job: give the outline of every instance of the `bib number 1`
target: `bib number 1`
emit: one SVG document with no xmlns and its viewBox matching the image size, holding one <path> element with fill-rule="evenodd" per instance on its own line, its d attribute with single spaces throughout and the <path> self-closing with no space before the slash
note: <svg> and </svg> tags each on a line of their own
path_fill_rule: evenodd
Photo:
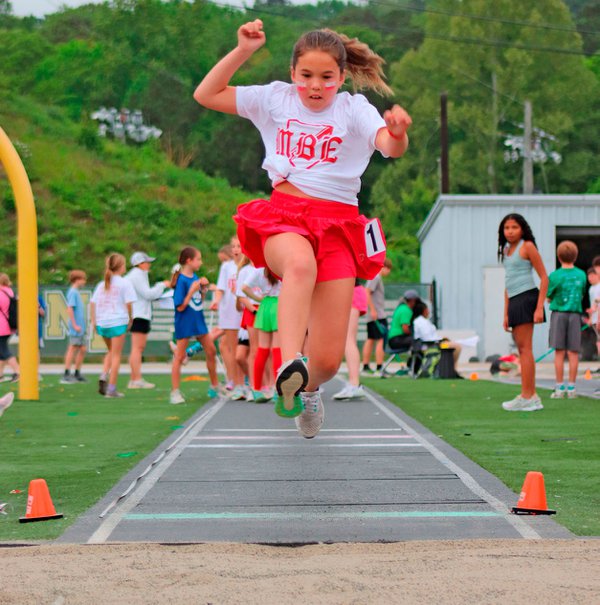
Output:
<svg viewBox="0 0 600 605">
<path fill-rule="evenodd" d="M 372 257 L 386 250 L 384 239 L 379 221 L 375 219 L 366 224 L 364 233 L 367 257 Z"/>
</svg>

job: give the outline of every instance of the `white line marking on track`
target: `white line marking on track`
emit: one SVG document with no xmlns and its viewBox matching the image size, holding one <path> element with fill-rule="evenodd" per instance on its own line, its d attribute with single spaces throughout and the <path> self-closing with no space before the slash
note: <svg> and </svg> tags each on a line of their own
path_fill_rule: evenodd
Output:
<svg viewBox="0 0 600 605">
<path fill-rule="evenodd" d="M 525 539 L 541 539 L 541 536 L 518 516 L 508 512 L 506 505 L 487 491 L 468 473 L 455 463 L 450 460 L 447 456 L 425 438 L 417 433 L 414 438 L 451 472 L 455 473 L 468 489 L 485 501 L 496 511 L 500 513 L 509 524 Z M 396 424 L 408 432 L 412 432 L 413 428 L 388 408 L 369 392 L 366 392 L 366 396 L 370 401 Z"/>
<path fill-rule="evenodd" d="M 362 429 L 350 429 L 321 429 L 320 434 L 331 432 L 345 432 L 349 433 L 374 432 L 394 432 L 392 431 L 404 432 L 404 430 L 400 428 L 384 428 Z M 251 429 L 241 429 L 232 428 L 228 429 L 214 429 L 209 432 L 244 432 L 248 433 L 259 432 L 265 432 L 269 433 L 274 432 L 276 433 L 281 432 L 289 432 L 298 433 L 298 429 L 265 429 L 261 428 Z"/>
<path fill-rule="evenodd" d="M 253 448 L 269 449 L 278 448 L 298 448 L 297 443 L 287 445 L 285 444 L 234 444 L 190 444 L 184 447 L 189 448 L 217 449 L 230 448 L 234 449 Z M 397 448 L 402 447 L 413 447 L 420 448 L 425 446 L 419 443 L 383 443 L 379 444 L 373 443 L 353 443 L 351 444 L 311 444 L 311 449 L 316 448 L 370 448 L 393 447 Z"/>
<path fill-rule="evenodd" d="M 225 441 L 229 440 L 240 441 L 292 441 L 288 436 L 269 436 L 247 435 L 202 435 L 193 438 L 194 441 Z M 376 435 L 366 435 L 321 435 L 318 441 L 320 444 L 324 439 L 335 440 L 342 440 L 347 439 L 349 440 L 368 439 L 397 440 L 402 439 L 411 439 L 415 436 L 402 434 L 388 435 L 384 434 Z"/>
<path fill-rule="evenodd" d="M 222 399 L 208 409 L 187 429 L 189 433 L 182 436 L 181 440 L 162 460 L 146 477 L 143 483 L 138 486 L 122 504 L 109 514 L 88 540 L 87 544 L 101 544 L 106 542 L 123 517 L 135 507 L 157 482 L 160 478 L 173 463 L 188 444 L 196 435 L 226 403 L 227 399 Z"/>
</svg>

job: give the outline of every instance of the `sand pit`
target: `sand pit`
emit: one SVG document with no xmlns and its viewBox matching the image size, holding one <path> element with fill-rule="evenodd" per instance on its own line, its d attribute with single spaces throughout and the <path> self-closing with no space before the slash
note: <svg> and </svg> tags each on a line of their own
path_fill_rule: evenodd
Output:
<svg viewBox="0 0 600 605">
<path fill-rule="evenodd" d="M 147 604 L 170 603 L 262 605 L 296 603 L 352 604 L 435 603 L 533 603 L 537 605 L 563 603 L 600 603 L 600 540 L 520 541 L 407 542 L 390 544 L 344 544 L 279 547 L 222 543 L 189 545 L 125 544 L 90 546 L 52 544 L 1 548 L 0 603 L 22 605 L 28 603 L 62 605 L 108 603 Z"/>
</svg>

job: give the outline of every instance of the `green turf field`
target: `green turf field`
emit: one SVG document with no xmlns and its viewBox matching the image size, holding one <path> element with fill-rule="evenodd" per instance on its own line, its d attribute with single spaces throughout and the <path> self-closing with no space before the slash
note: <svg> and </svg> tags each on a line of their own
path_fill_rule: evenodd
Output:
<svg viewBox="0 0 600 605">
<path fill-rule="evenodd" d="M 518 387 L 485 381 L 414 379 L 400 377 L 387 379 L 371 378 L 364 380 L 364 384 L 378 392 L 440 437 L 499 478 L 515 492 L 519 494 L 527 470 L 541 471 L 545 478 L 548 507 L 558 511 L 554 519 L 578 535 L 600 535 L 600 401 L 581 397 L 574 400 L 551 400 L 549 391 L 540 390 L 545 408 L 537 412 L 505 412 L 500 403 L 517 395 Z"/>
<path fill-rule="evenodd" d="M 146 377 L 157 384 L 157 389 L 125 391 L 126 395 L 123 399 L 106 399 L 97 393 L 96 377 L 85 385 L 59 385 L 59 376 L 47 376 L 41 384 L 40 402 L 15 401 L 0 419 L 0 503 L 7 503 L 6 515 L 0 513 L 0 540 L 35 540 L 56 538 L 83 512 L 96 502 L 131 468 L 174 431 L 181 431 L 181 425 L 200 407 L 208 401 L 207 395 L 208 381 L 182 382 L 182 390 L 187 400 L 186 404 L 169 405 L 170 376 Z M 56 511 L 64 514 L 64 519 L 20 524 L 17 519 L 25 514 L 29 480 L 42 477 L 47 481 Z M 0 395 L 8 391 L 7 384 L 0 385 Z M 121 388 L 126 385 L 126 376 L 119 380 Z M 20 494 L 11 494 L 11 490 L 21 490 Z"/>
</svg>

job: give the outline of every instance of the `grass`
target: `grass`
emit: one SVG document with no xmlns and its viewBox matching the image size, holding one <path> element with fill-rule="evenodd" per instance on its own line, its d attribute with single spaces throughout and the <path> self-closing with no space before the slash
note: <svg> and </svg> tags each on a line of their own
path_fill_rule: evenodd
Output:
<svg viewBox="0 0 600 605">
<path fill-rule="evenodd" d="M 178 406 L 169 405 L 170 376 L 149 377 L 158 387 L 150 391 L 127 391 L 124 399 L 105 399 L 96 393 L 97 383 L 94 379 L 84 385 L 59 385 L 59 376 L 47 376 L 41 384 L 40 401 L 16 401 L 0 420 L 0 503 L 7 503 L 6 515 L 0 514 L 0 540 L 43 540 L 57 538 L 82 513 L 100 499 L 124 475 L 163 440 L 176 430 L 207 401 L 207 381 L 183 382 L 182 389 L 188 401 Z M 29 480 L 42 477 L 47 481 L 56 511 L 64 514 L 64 519 L 33 523 L 20 524 L 17 519 L 25 513 Z M 119 382 L 123 387 L 126 379 L 122 377 Z M 17 494 L 11 494 L 11 490 L 22 490 Z M 7 392 L 3 385 L 1 394 Z"/>
<path fill-rule="evenodd" d="M 527 471 L 541 471 L 544 475 L 549 508 L 557 510 L 556 520 L 577 535 L 600 536 L 600 492 L 598 481 L 600 474 L 600 401 L 582 397 L 572 400 L 551 400 L 548 391 L 542 392 L 544 410 L 532 413 L 520 412 L 509 413 L 500 408 L 501 401 L 513 398 L 516 393 L 515 387 L 486 381 L 452 380 L 414 380 L 403 378 L 388 379 L 365 379 L 365 384 L 376 391 L 501 480 L 512 490 L 519 494 Z"/>
</svg>

